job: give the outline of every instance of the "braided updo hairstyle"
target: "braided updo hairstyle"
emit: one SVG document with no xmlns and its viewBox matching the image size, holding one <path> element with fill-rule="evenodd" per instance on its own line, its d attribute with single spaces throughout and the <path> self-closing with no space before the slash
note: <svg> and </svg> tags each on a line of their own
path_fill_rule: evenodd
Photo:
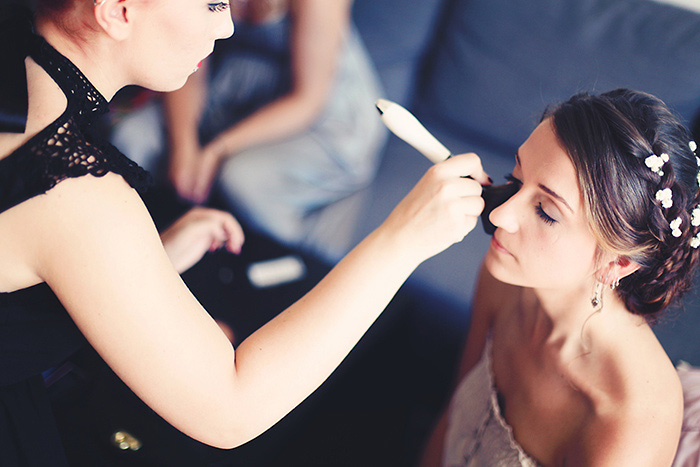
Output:
<svg viewBox="0 0 700 467">
<path fill-rule="evenodd" d="M 700 202 L 698 164 L 689 132 L 660 99 L 645 93 L 624 89 L 618 89 L 600 95 L 578 94 L 562 104 L 545 111 L 543 119 L 551 118 L 559 140 L 573 162 L 584 199 L 585 210 L 593 233 L 601 249 L 629 259 L 641 266 L 637 271 L 622 279 L 615 291 L 632 313 L 652 318 L 687 291 L 692 283 L 692 274 L 700 253 L 692 240 L 700 229 L 691 223 L 692 211 Z M 654 171 L 644 163 L 650 155 L 662 156 L 668 154 L 668 160 L 660 170 Z M 670 187 L 673 205 L 665 208 L 656 196 L 658 191 Z M 671 222 L 679 218 L 681 225 L 672 230 Z"/>
</svg>

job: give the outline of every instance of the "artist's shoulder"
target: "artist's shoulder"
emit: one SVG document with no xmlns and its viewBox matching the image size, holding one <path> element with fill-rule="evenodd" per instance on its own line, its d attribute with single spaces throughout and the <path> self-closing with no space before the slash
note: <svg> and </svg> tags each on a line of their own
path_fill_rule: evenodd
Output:
<svg viewBox="0 0 700 467">
<path fill-rule="evenodd" d="M 49 190 L 22 203 L 22 217 L 33 219 L 32 224 L 38 234 L 43 232 L 50 243 L 55 243 L 58 238 L 79 238 L 83 243 L 98 242 L 122 232 L 150 231 L 154 229 L 153 222 L 139 194 L 118 174 L 109 172 L 101 176 L 86 175 L 62 180 Z"/>
<path fill-rule="evenodd" d="M 60 181 L 40 198 L 47 207 L 66 209 L 75 209 L 96 208 L 104 205 L 108 210 L 110 206 L 134 204 L 141 205 L 142 201 L 136 190 L 119 174 L 111 172 L 98 175 L 87 175 L 66 178 Z"/>
</svg>

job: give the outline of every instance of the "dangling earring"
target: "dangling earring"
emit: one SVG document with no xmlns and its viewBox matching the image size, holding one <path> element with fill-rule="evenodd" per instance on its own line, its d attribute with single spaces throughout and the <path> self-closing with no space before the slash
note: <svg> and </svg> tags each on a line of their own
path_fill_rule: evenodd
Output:
<svg viewBox="0 0 700 467">
<path fill-rule="evenodd" d="M 596 282 L 596 284 L 593 297 L 591 300 L 591 304 L 594 309 L 600 307 L 598 306 L 602 307 L 602 303 L 603 299 L 602 292 L 603 284 L 600 282 Z"/>
</svg>

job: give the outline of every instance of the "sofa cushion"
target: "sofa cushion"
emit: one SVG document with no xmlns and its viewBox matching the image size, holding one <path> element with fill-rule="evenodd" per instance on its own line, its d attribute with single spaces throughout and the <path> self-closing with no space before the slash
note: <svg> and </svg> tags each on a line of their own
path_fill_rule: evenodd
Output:
<svg viewBox="0 0 700 467">
<path fill-rule="evenodd" d="M 566 99 L 578 91 L 602 92 L 617 87 L 626 87 L 652 93 L 663 99 L 689 122 L 700 105 L 700 14 L 674 6 L 646 0 L 460 0 L 455 0 L 449 13 L 444 31 L 437 45 L 425 88 L 420 98 L 421 109 L 459 134 L 478 135 L 496 144 L 514 147 L 523 142 L 534 127 L 546 105 Z"/>
</svg>

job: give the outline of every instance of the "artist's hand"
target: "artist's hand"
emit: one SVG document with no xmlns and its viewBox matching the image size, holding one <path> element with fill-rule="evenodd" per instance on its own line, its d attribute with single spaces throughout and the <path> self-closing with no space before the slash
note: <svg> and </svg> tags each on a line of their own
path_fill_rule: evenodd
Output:
<svg viewBox="0 0 700 467">
<path fill-rule="evenodd" d="M 398 241 L 405 242 L 406 254 L 416 255 L 415 259 L 422 261 L 442 251 L 454 243 L 461 241 L 474 227 L 484 207 L 484 202 L 481 196 L 482 186 L 490 184 L 490 179 L 483 169 L 479 158 L 476 154 L 470 153 L 452 157 L 431 167 L 411 191 L 396 207 L 381 227 L 392 231 Z M 463 178 L 469 175 L 473 178 Z"/>
<path fill-rule="evenodd" d="M 182 273 L 198 262 L 207 251 L 213 251 L 222 247 L 236 254 L 240 253 L 244 240 L 244 235 L 241 227 L 232 215 L 226 212 L 207 208 L 197 207 L 187 212 L 161 234 L 161 239 L 167 254 L 178 272 Z"/>
</svg>

